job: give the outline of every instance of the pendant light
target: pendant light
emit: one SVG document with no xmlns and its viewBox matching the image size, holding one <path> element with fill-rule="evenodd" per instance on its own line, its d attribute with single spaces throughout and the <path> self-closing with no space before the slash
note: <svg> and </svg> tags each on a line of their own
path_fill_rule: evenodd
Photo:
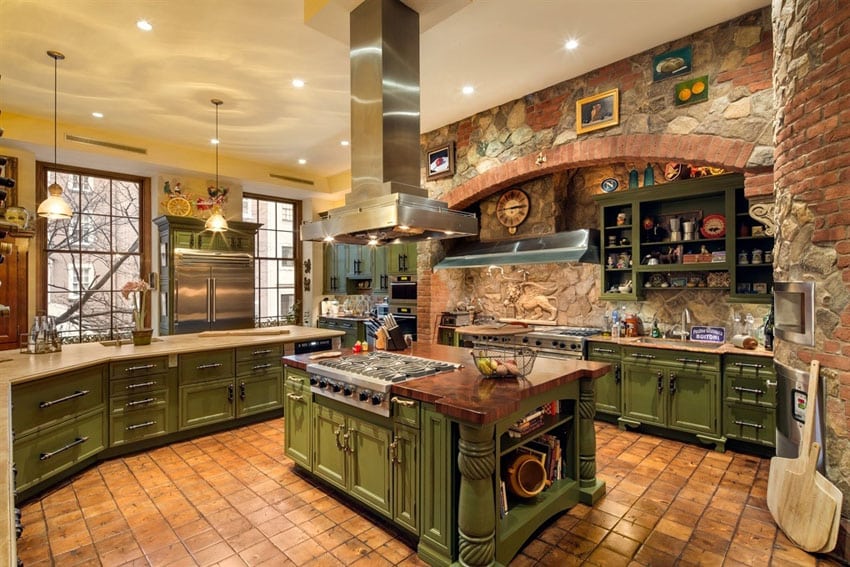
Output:
<svg viewBox="0 0 850 567">
<path fill-rule="evenodd" d="M 228 224 L 222 213 L 220 205 L 216 202 L 212 207 L 212 213 L 205 223 L 205 229 L 214 232 L 224 232 L 228 230 Z M 216 119 L 216 129 L 214 142 L 216 149 L 216 160 L 215 187 L 216 193 L 219 188 L 219 147 L 220 143 L 219 136 L 219 106 L 224 102 L 218 99 L 211 99 L 211 103 L 215 105 Z"/>
<path fill-rule="evenodd" d="M 39 217 L 44 217 L 50 220 L 66 220 L 72 218 L 73 212 L 67 201 L 62 197 L 63 189 L 59 184 L 54 181 L 48 188 L 48 192 L 49 196 L 38 206 L 37 213 Z M 66 57 L 61 52 L 50 50 L 46 52 L 54 61 L 54 169 L 57 164 L 57 111 L 58 105 L 57 101 L 58 97 L 58 60 L 62 60 Z M 57 174 L 54 170 L 54 176 Z"/>
</svg>

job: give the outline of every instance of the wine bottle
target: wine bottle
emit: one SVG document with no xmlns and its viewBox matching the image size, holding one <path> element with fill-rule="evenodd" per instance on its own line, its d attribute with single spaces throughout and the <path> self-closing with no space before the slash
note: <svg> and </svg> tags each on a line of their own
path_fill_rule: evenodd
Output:
<svg viewBox="0 0 850 567">
<path fill-rule="evenodd" d="M 774 319 L 773 306 L 771 306 L 770 310 L 766 318 L 764 326 L 764 345 L 765 349 L 771 351 L 773 350 L 774 336 Z"/>
</svg>

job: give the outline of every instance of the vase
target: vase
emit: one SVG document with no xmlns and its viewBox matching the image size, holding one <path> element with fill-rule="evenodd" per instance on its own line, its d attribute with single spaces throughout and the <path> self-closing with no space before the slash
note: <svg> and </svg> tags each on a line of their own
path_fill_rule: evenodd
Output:
<svg viewBox="0 0 850 567">
<path fill-rule="evenodd" d="M 153 329 L 150 328 L 146 329 L 138 329 L 132 331 L 133 343 L 136 346 L 150 345 L 151 344 Z"/>
</svg>

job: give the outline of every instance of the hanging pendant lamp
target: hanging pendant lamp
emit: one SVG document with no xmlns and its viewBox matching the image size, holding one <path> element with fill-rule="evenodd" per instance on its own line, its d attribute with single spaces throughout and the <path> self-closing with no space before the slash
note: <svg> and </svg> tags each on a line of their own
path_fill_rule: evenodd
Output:
<svg viewBox="0 0 850 567">
<path fill-rule="evenodd" d="M 38 206 L 37 213 L 39 217 L 44 217 L 50 220 L 66 220 L 71 218 L 73 214 L 71 207 L 66 200 L 62 197 L 63 189 L 59 184 L 54 181 L 48 188 L 48 192 L 49 196 Z M 58 81 L 58 60 L 62 60 L 66 57 L 61 52 L 50 50 L 46 53 L 54 60 L 54 169 L 57 165 L 57 135 Z M 58 174 L 54 170 L 54 177 Z"/>
<path fill-rule="evenodd" d="M 228 223 L 222 213 L 220 205 L 217 203 L 213 205 L 210 217 L 206 220 L 205 229 L 214 232 L 224 232 L 228 230 Z M 216 162 L 215 185 L 215 190 L 219 191 L 219 159 L 218 155 L 220 142 L 219 137 L 219 106 L 224 102 L 218 99 L 211 99 L 211 103 L 215 105 L 216 113 L 216 129 L 214 142 L 216 149 Z"/>
</svg>

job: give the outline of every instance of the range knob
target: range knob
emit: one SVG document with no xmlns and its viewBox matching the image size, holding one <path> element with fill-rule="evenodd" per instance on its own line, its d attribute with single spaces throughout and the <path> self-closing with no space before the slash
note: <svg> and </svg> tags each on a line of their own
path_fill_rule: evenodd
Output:
<svg viewBox="0 0 850 567">
<path fill-rule="evenodd" d="M 542 341 L 540 340 L 536 340 L 535 342 L 535 346 L 539 346 L 538 347 L 542 346 Z"/>
<path fill-rule="evenodd" d="M 310 376 L 309 381 L 310 385 L 317 385 L 318 383 L 318 379 L 314 376 Z"/>
<path fill-rule="evenodd" d="M 345 396 L 351 396 L 353 393 L 353 387 L 346 385 L 343 390 L 344 397 Z"/>
<path fill-rule="evenodd" d="M 328 385 L 327 381 L 323 379 L 320 379 L 318 382 L 318 387 L 321 389 L 323 389 L 327 387 Z"/>
<path fill-rule="evenodd" d="M 562 342 L 561 341 L 558 345 L 559 348 L 563 349 L 567 348 L 566 345 L 566 343 Z"/>
<path fill-rule="evenodd" d="M 359 400 L 363 402 L 367 401 L 369 398 L 369 392 L 364 390 L 359 393 Z"/>
<path fill-rule="evenodd" d="M 336 393 L 340 392 L 342 388 L 341 389 L 341 385 L 338 383 L 333 383 L 332 386 L 332 391 Z"/>
<path fill-rule="evenodd" d="M 570 346 L 571 350 L 576 350 L 580 348 L 580 345 L 573 343 Z"/>
<path fill-rule="evenodd" d="M 371 403 L 374 405 L 380 405 L 383 399 L 383 395 L 379 394 L 373 394 L 371 398 Z"/>
</svg>

